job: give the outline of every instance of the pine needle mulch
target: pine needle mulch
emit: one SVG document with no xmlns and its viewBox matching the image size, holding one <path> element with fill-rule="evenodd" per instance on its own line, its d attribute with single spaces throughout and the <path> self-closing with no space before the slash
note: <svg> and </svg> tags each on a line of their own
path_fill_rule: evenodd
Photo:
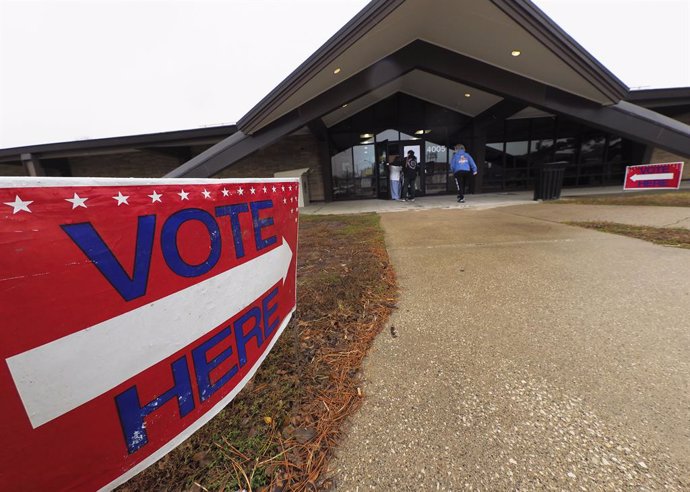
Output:
<svg viewBox="0 0 690 492">
<path fill-rule="evenodd" d="M 377 333 L 381 331 L 395 305 L 397 292 L 395 276 L 386 251 L 378 215 L 369 214 L 352 216 L 301 216 L 297 276 L 297 309 L 294 317 L 252 380 L 222 412 L 171 453 L 120 487 L 121 491 L 291 491 L 328 490 L 333 484 L 327 473 L 328 462 L 344 431 L 343 424 L 362 404 L 360 366 Z"/>
</svg>

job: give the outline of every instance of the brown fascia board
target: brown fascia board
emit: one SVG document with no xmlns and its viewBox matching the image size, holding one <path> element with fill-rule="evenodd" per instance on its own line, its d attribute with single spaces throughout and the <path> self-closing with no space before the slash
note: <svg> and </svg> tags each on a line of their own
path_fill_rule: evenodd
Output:
<svg viewBox="0 0 690 492">
<path fill-rule="evenodd" d="M 215 140 L 219 138 L 224 139 L 237 131 L 236 125 L 227 125 L 214 127 L 118 137 L 73 141 L 0 149 L 0 162 L 20 161 L 22 154 L 32 154 L 39 158 L 63 157 L 91 152 L 103 152 L 130 149 L 137 149 L 169 145 L 179 146 L 185 144 L 190 145 L 204 143 L 210 139 Z"/>
<path fill-rule="evenodd" d="M 354 17 L 256 105 L 237 122 L 237 127 L 242 131 L 249 134 L 253 132 L 260 121 L 292 95 L 316 74 L 322 70 L 405 1 L 406 0 L 372 0 Z"/>
<path fill-rule="evenodd" d="M 489 0 L 495 5 L 525 29 L 553 52 L 565 63 L 579 73 L 588 78 L 593 85 L 614 103 L 626 98 L 629 92 L 629 88 L 540 9 L 529 0 Z"/>
<path fill-rule="evenodd" d="M 675 88 L 652 89 L 636 90 L 630 92 L 626 100 L 641 106 L 650 108 L 657 107 L 690 106 L 690 87 L 679 87 Z"/>
</svg>

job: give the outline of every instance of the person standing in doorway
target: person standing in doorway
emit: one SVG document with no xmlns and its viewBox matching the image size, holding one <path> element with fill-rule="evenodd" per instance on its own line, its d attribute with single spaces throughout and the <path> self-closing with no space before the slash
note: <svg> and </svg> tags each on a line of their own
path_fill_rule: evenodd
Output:
<svg viewBox="0 0 690 492">
<path fill-rule="evenodd" d="M 398 155 L 390 155 L 388 164 L 389 168 L 389 173 L 390 187 L 391 199 L 396 201 L 401 199 L 401 185 L 402 163 Z"/>
<path fill-rule="evenodd" d="M 470 174 L 475 175 L 477 174 L 477 167 L 472 157 L 465 151 L 465 147 L 461 144 L 456 144 L 455 149 L 456 151 L 451 160 L 451 171 L 455 179 L 458 192 L 457 196 L 457 200 L 460 204 L 465 202 L 464 196 L 466 187 Z"/>
<path fill-rule="evenodd" d="M 403 193 L 406 201 L 415 201 L 415 183 L 419 168 L 419 164 L 416 158 L 413 150 L 409 150 L 404 165 L 404 171 L 405 183 L 403 187 Z"/>
</svg>

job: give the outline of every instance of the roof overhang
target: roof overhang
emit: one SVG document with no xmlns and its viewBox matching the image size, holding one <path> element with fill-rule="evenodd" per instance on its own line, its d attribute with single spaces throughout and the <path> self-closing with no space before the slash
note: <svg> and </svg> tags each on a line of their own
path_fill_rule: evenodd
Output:
<svg viewBox="0 0 690 492">
<path fill-rule="evenodd" d="M 115 137 L 72 141 L 10 148 L 0 150 L 0 162 L 11 162 L 20 161 L 23 154 L 30 154 L 36 158 L 43 159 L 48 159 L 85 156 L 132 152 L 144 149 L 150 149 L 213 144 L 235 133 L 238 128 L 234 125 L 219 126 L 185 130 Z"/>
<path fill-rule="evenodd" d="M 562 114 L 591 126 L 684 155 L 690 155 L 690 127 L 659 114 L 625 102 L 629 89 L 528 0 L 374 0 L 238 122 L 238 132 L 175 170 L 169 176 L 210 176 L 249 154 L 303 127 L 325 129 L 397 92 L 406 93 L 472 117 L 493 113 L 492 107 L 506 118 L 526 108 L 546 114 Z M 478 95 L 476 99 L 463 97 L 465 92 Z M 520 56 L 511 56 L 512 50 L 521 50 Z"/>
<path fill-rule="evenodd" d="M 374 0 L 239 121 L 238 128 L 245 133 L 253 134 L 272 122 L 418 40 L 476 60 L 601 105 L 615 104 L 627 94 L 628 88 L 608 71 L 533 4 L 525 0 L 404 0 Z M 521 50 L 521 55 L 516 57 L 511 55 L 512 50 Z"/>
</svg>

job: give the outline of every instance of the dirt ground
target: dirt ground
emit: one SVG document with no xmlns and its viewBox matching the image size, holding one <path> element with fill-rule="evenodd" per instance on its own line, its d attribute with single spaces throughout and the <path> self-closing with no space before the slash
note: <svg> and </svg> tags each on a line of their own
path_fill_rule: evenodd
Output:
<svg viewBox="0 0 690 492">
<path fill-rule="evenodd" d="M 360 366 L 369 346 L 385 324 L 396 300 L 397 292 L 394 274 L 386 252 L 378 216 L 370 214 L 356 216 L 302 217 L 300 225 L 297 279 L 298 298 L 295 316 L 254 377 L 230 405 L 190 438 L 158 462 L 120 487 L 119 491 L 164 491 L 319 490 L 330 487 L 326 467 L 335 446 L 341 438 L 343 421 L 361 406 L 362 399 Z"/>
</svg>

